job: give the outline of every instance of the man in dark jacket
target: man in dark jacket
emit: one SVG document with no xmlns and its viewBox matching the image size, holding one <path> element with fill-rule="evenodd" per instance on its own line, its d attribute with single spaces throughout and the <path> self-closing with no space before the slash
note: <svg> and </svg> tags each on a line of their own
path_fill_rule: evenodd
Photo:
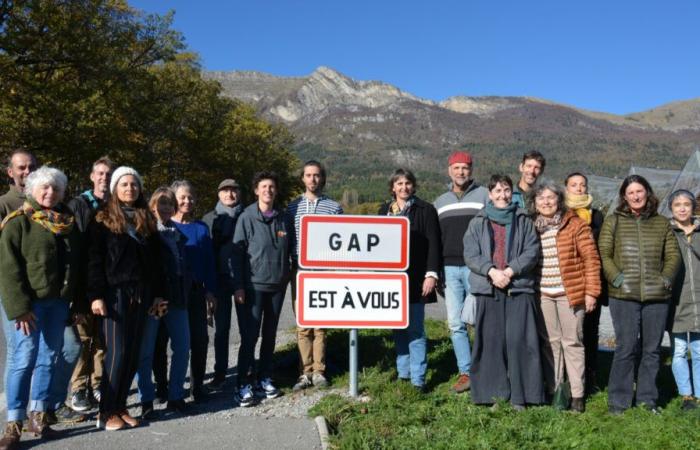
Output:
<svg viewBox="0 0 700 450">
<path fill-rule="evenodd" d="M 75 325 L 82 346 L 71 380 L 71 406 L 75 411 L 84 412 L 91 408 L 91 394 L 93 402 L 98 403 L 101 395 L 99 390 L 103 371 L 104 346 L 99 336 L 99 328 L 95 316 L 85 311 L 84 319 Z M 88 239 L 87 228 L 100 207 L 109 199 L 109 189 L 111 174 L 114 168 L 114 163 L 106 156 L 100 158 L 93 163 L 90 179 L 93 184 L 93 188 L 82 193 L 69 201 L 68 206 L 74 212 L 75 222 L 84 240 Z"/>
<path fill-rule="evenodd" d="M 232 179 L 225 179 L 218 186 L 218 201 L 214 210 L 210 211 L 201 220 L 208 226 L 213 243 L 217 267 L 218 279 L 217 307 L 214 314 L 215 326 L 215 372 L 214 377 L 207 387 L 211 389 L 219 389 L 225 381 L 225 376 L 228 369 L 229 349 L 229 339 L 232 311 L 233 275 L 231 261 L 233 236 L 238 218 L 243 209 L 240 203 L 240 191 L 238 183 Z"/>
<path fill-rule="evenodd" d="M 469 271 L 464 261 L 462 240 L 470 221 L 485 205 L 488 200 L 488 191 L 472 179 L 473 165 L 472 156 L 466 152 L 456 151 L 448 158 L 448 174 L 452 182 L 451 189 L 437 198 L 434 203 L 439 218 L 442 240 L 442 251 L 444 260 L 445 298 L 448 324 L 454 351 L 460 376 L 452 388 L 454 393 L 466 392 L 470 386 L 470 377 L 471 355 L 469 338 L 465 324 L 461 321 L 461 313 L 465 299 L 469 292 Z"/>
</svg>

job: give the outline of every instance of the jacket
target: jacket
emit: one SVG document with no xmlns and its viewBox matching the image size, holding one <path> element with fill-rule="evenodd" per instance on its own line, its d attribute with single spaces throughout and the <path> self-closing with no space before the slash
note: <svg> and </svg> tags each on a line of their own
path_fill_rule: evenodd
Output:
<svg viewBox="0 0 700 450">
<path fill-rule="evenodd" d="M 0 293 L 8 319 L 12 320 L 30 311 L 32 301 L 61 299 L 69 302 L 84 298 L 77 291 L 81 288 L 79 267 L 82 259 L 82 248 L 78 229 L 74 226 L 70 233 L 63 235 L 57 235 L 51 232 L 25 215 L 19 215 L 7 221 L 0 237 Z M 56 209 L 61 213 L 69 210 L 59 204 Z M 75 305 L 76 310 L 83 310 Z"/>
<path fill-rule="evenodd" d="M 187 239 L 177 228 L 171 220 L 165 225 L 158 223 L 158 233 L 161 246 L 160 251 L 163 269 L 163 276 L 165 281 L 164 296 L 168 303 L 168 308 L 178 308 L 183 309 L 187 307 L 188 301 L 188 294 L 193 282 L 192 273 L 188 270 L 185 258 L 185 243 Z"/>
<path fill-rule="evenodd" d="M 649 217 L 636 217 L 630 213 L 616 211 L 613 215 L 608 216 L 603 223 L 598 243 L 605 276 L 609 290 L 609 296 L 613 298 L 643 302 L 666 301 L 670 299 L 672 282 L 680 265 L 681 261 L 677 240 L 667 219 L 655 213 Z"/>
<path fill-rule="evenodd" d="M 12 212 L 20 208 L 26 199 L 25 194 L 19 191 L 12 186 L 10 188 L 4 195 L 0 196 L 0 220 L 1 220 Z"/>
<path fill-rule="evenodd" d="M 454 266 L 464 266 L 462 239 L 471 219 L 483 208 L 488 201 L 488 190 L 473 180 L 464 194 L 460 197 L 451 190 L 442 194 L 435 200 L 434 205 L 437 211 L 440 226 L 442 242 L 442 252 L 445 265 Z"/>
<path fill-rule="evenodd" d="M 96 299 L 106 299 L 108 292 L 119 285 L 126 284 L 146 285 L 153 297 L 163 297 L 165 293 L 165 284 L 162 270 L 163 262 L 161 258 L 161 245 L 158 233 L 153 233 L 139 242 L 127 233 L 115 233 L 108 229 L 102 222 L 92 221 L 88 227 L 90 242 L 88 253 L 87 286 L 87 297 L 90 302 Z M 149 305 L 153 299 L 144 299 Z"/>
<path fill-rule="evenodd" d="M 601 293 L 601 283 L 600 274 L 601 266 L 600 259 L 590 226 L 582 219 L 577 216 L 573 211 L 568 210 L 562 218 L 562 222 L 556 236 L 556 243 L 559 268 L 565 292 L 570 306 L 585 305 L 585 294 L 598 298 Z"/>
<path fill-rule="evenodd" d="M 442 265 L 440 228 L 436 209 L 430 204 L 416 197 L 414 202 L 406 213 L 410 223 L 409 267 L 406 271 L 409 279 L 409 303 L 437 303 L 437 296 L 435 290 L 426 297 L 422 297 L 422 287 L 427 271 L 439 273 Z M 389 210 L 390 202 L 380 206 L 379 214 L 386 216 Z"/>
<path fill-rule="evenodd" d="M 514 274 L 508 289 L 508 295 L 523 293 L 535 294 L 535 268 L 539 260 L 539 255 L 541 250 L 540 241 L 532 221 L 525 210 L 517 208 L 508 240 L 507 253 L 507 266 L 513 270 Z M 492 259 L 493 247 L 493 232 L 484 208 L 471 222 L 463 239 L 465 263 L 470 270 L 469 281 L 470 293 L 475 294 L 493 296 L 495 289 L 487 275 L 489 270 L 495 266 Z"/>
<path fill-rule="evenodd" d="M 686 236 L 684 231 L 678 227 L 672 222 L 672 226 L 679 245 L 682 258 L 682 262 L 673 285 L 673 310 L 670 315 L 672 322 L 670 329 L 673 333 L 700 332 L 700 221 L 696 220 L 695 227 L 691 234 Z"/>
<path fill-rule="evenodd" d="M 265 217 L 260 211 L 257 202 L 247 207 L 239 217 L 233 239 L 234 247 L 234 289 L 251 289 L 261 291 L 272 292 L 285 289 L 289 277 L 290 269 L 291 238 L 287 226 L 288 222 L 281 211 L 275 210 L 272 217 Z"/>
<path fill-rule="evenodd" d="M 86 233 L 89 224 L 94 217 L 97 211 L 104 203 L 104 201 L 94 197 L 92 190 L 88 190 L 68 201 L 68 205 L 74 213 L 75 222 L 80 232 Z"/>
</svg>

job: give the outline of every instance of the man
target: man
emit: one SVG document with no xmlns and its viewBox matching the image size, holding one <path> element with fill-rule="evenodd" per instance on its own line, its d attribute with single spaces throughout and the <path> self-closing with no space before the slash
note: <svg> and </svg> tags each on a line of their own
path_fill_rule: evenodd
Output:
<svg viewBox="0 0 700 450">
<path fill-rule="evenodd" d="M 243 210 L 240 200 L 241 198 L 239 184 L 234 179 L 225 179 L 218 185 L 218 202 L 215 209 L 205 214 L 202 220 L 208 226 L 213 243 L 217 266 L 218 280 L 217 307 L 214 314 L 215 326 L 215 336 L 214 340 L 215 356 L 214 377 L 207 387 L 213 390 L 219 389 L 224 385 L 229 359 L 229 337 L 231 324 L 233 287 L 233 274 L 231 270 L 230 258 L 233 247 L 232 240 L 238 218 Z"/>
<path fill-rule="evenodd" d="M 537 151 L 531 151 L 525 153 L 518 168 L 521 175 L 518 184 L 514 187 L 512 195 L 512 202 L 516 204 L 521 208 L 526 208 L 526 197 L 537 181 L 540 175 L 544 172 L 546 161 L 543 155 Z"/>
<path fill-rule="evenodd" d="M 71 383 L 71 406 L 75 411 L 82 412 L 91 409 L 93 403 L 99 403 L 101 395 L 100 388 L 103 372 L 104 346 L 100 339 L 98 319 L 87 311 L 80 311 L 76 325 L 77 332 L 82 346 L 76 363 L 74 358 L 75 369 L 72 373 Z M 108 157 L 104 156 L 93 162 L 90 178 L 93 188 L 82 193 L 69 201 L 68 205 L 74 213 L 75 221 L 84 239 L 87 239 L 87 228 L 97 212 L 108 200 L 110 195 L 109 186 L 112 172 L 115 166 Z M 68 333 L 74 331 L 70 326 L 66 331 L 64 347 L 64 353 L 72 340 Z M 59 410 L 57 414 L 59 421 L 64 421 L 63 410 Z"/>
<path fill-rule="evenodd" d="M 459 372 L 458 380 L 452 387 L 452 392 L 461 393 L 470 389 L 471 349 L 466 327 L 460 318 L 465 299 L 469 292 L 468 278 L 470 271 L 466 266 L 463 255 L 463 237 L 470 221 L 488 202 L 488 190 L 473 180 L 473 158 L 468 152 L 456 151 L 448 158 L 448 175 L 451 180 L 451 189 L 436 199 L 434 205 L 437 211 L 441 230 L 444 263 L 445 297 L 448 323 Z"/>
<path fill-rule="evenodd" d="M 301 217 L 308 214 L 343 214 L 342 206 L 327 197 L 322 193 L 326 183 L 326 171 L 319 161 L 311 160 L 305 163 L 301 172 L 301 180 L 305 188 L 304 193 L 289 204 L 287 212 L 289 220 L 293 222 L 295 233 L 292 251 L 291 287 L 293 306 L 296 310 L 296 274 L 298 270 L 299 238 Z M 324 329 L 297 328 L 298 345 L 301 361 L 301 375 L 292 390 L 298 391 L 312 386 L 323 387 L 327 386 L 328 382 L 325 376 L 326 335 Z"/>
</svg>

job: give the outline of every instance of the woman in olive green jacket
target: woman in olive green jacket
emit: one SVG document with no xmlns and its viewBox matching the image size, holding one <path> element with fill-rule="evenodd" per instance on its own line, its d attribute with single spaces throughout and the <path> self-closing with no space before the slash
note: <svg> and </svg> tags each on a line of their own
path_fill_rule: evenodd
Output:
<svg viewBox="0 0 700 450">
<path fill-rule="evenodd" d="M 646 179 L 637 175 L 630 175 L 622 183 L 619 193 L 619 203 L 614 213 L 606 218 L 601 230 L 598 244 L 609 289 L 610 307 L 616 339 L 616 347 L 608 385 L 609 412 L 617 414 L 632 406 L 635 393 L 634 388 L 635 361 L 640 360 L 637 378 L 636 397 L 637 404 L 655 411 L 658 394 L 656 379 L 660 362 L 660 348 L 668 313 L 672 283 L 680 263 L 680 254 L 677 242 L 668 220 L 657 214 L 658 201 Z"/>
</svg>

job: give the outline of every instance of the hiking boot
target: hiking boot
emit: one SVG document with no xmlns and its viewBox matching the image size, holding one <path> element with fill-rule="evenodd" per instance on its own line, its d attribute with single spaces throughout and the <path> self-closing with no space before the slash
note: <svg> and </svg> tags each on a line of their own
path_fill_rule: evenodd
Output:
<svg viewBox="0 0 700 450">
<path fill-rule="evenodd" d="M 293 391 L 297 392 L 308 388 L 313 386 L 313 383 L 311 378 L 306 374 L 302 374 L 298 379 L 297 383 L 293 386 Z"/>
<path fill-rule="evenodd" d="M 242 407 L 249 407 L 255 405 L 255 398 L 252 386 L 249 384 L 243 386 L 239 389 L 238 398 L 239 405 Z"/>
<path fill-rule="evenodd" d="M 279 397 L 282 393 L 273 385 L 271 377 L 266 377 L 259 382 L 257 386 L 257 390 L 260 394 L 260 395 L 265 397 L 269 399 L 273 399 Z"/>
<path fill-rule="evenodd" d="M 46 412 L 33 411 L 29 413 L 27 427 L 27 431 L 34 434 L 37 437 L 48 440 L 60 437 L 61 433 L 51 428 L 47 422 Z"/>
<path fill-rule="evenodd" d="M 129 427 L 132 428 L 138 427 L 140 425 L 140 421 L 137 419 L 131 416 L 126 408 L 118 413 L 119 418 Z"/>
<path fill-rule="evenodd" d="M 215 374 L 211 381 L 206 385 L 207 389 L 211 390 L 212 391 L 217 391 L 222 389 L 226 381 L 226 379 L 225 374 L 221 373 L 215 373 Z"/>
<path fill-rule="evenodd" d="M 140 419 L 143 420 L 152 420 L 156 417 L 156 413 L 153 404 L 152 400 L 147 402 L 142 402 L 141 406 L 141 410 Z M 128 424 L 129 422 L 125 420 Z"/>
<path fill-rule="evenodd" d="M 187 404 L 183 398 L 179 400 L 172 400 L 168 401 L 167 406 L 168 411 L 180 414 L 188 414 L 190 410 Z"/>
<path fill-rule="evenodd" d="M 64 405 L 50 415 L 47 411 L 47 417 L 51 420 L 57 420 L 53 423 L 68 424 L 74 424 L 78 423 L 83 422 L 87 420 L 87 416 L 75 411 L 71 408 L 64 404 Z M 48 422 L 51 424 L 51 421 Z"/>
<path fill-rule="evenodd" d="M 22 432 L 22 421 L 12 421 L 7 423 L 1 440 L 0 441 L 0 450 L 15 450 L 19 448 L 19 444 Z"/>
<path fill-rule="evenodd" d="M 320 388 L 324 388 L 328 386 L 329 385 L 328 381 L 325 376 L 321 373 L 313 373 L 312 378 L 313 385 Z"/>
<path fill-rule="evenodd" d="M 123 419 L 119 416 L 121 415 L 115 413 L 108 416 L 104 424 L 104 429 L 108 431 L 115 431 L 123 429 L 127 426 Z"/>
<path fill-rule="evenodd" d="M 74 392 L 71 397 L 71 407 L 76 411 L 81 412 L 89 411 L 92 407 L 88 397 L 88 393 L 86 389 L 85 389 Z"/>
<path fill-rule="evenodd" d="M 451 390 L 455 393 L 462 393 L 468 391 L 470 388 L 471 382 L 469 374 L 460 374 L 460 375 L 456 383 L 452 386 Z"/>
<path fill-rule="evenodd" d="M 571 400 L 571 404 L 570 409 L 574 412 L 579 413 L 583 413 L 585 410 L 585 403 L 583 398 L 582 397 L 580 398 L 572 398 Z"/>
<path fill-rule="evenodd" d="M 696 409 L 698 406 L 697 402 L 695 400 L 692 396 L 683 396 L 682 400 L 681 409 L 685 411 Z"/>
</svg>

